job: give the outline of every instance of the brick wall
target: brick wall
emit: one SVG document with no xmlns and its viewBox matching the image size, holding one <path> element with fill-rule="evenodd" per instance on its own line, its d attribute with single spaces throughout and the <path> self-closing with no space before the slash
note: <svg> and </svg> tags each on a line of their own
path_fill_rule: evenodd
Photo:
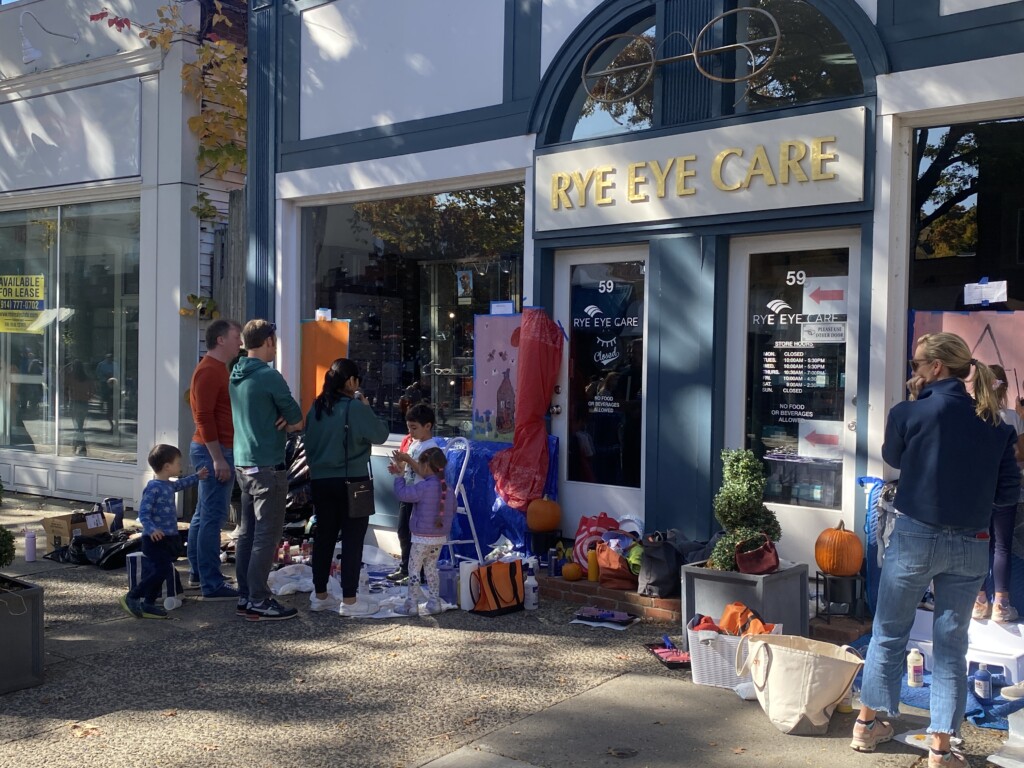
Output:
<svg viewBox="0 0 1024 768">
<path fill-rule="evenodd" d="M 553 599 L 610 610 L 622 611 L 639 615 L 650 620 L 673 623 L 681 627 L 681 607 L 679 599 L 661 599 L 645 597 L 632 592 L 602 588 L 598 583 L 585 580 L 571 582 L 558 577 L 550 577 L 539 573 L 537 577 L 541 599 Z"/>
</svg>

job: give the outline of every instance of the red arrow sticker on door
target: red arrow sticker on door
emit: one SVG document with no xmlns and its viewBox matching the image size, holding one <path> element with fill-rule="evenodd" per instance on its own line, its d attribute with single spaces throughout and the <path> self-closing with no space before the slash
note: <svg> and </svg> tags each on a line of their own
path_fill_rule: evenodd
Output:
<svg viewBox="0 0 1024 768">
<path fill-rule="evenodd" d="M 806 437 L 807 442 L 818 445 L 824 445 L 837 446 L 839 443 L 839 436 L 835 434 L 822 434 L 812 430 Z"/>
<path fill-rule="evenodd" d="M 820 304 L 825 301 L 843 301 L 845 296 L 845 291 L 841 290 L 827 290 L 820 288 L 816 288 L 808 295 L 814 302 Z"/>
</svg>

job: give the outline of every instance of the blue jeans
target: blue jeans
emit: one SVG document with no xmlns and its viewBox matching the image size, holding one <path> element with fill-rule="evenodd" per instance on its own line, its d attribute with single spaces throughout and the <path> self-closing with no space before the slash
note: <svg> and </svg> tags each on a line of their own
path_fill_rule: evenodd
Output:
<svg viewBox="0 0 1024 768">
<path fill-rule="evenodd" d="M 901 514 L 897 519 L 883 562 L 871 638 L 864 668 L 861 702 L 867 707 L 894 716 L 898 715 L 900 688 L 906 670 L 905 655 L 918 604 L 930 582 L 934 583 L 932 679 L 929 733 L 957 733 L 964 718 L 967 688 L 967 669 L 968 629 L 975 597 L 987 572 L 989 543 L 987 533 L 965 528 L 932 526 Z M 986 538 L 976 538 L 981 532 Z"/>
<path fill-rule="evenodd" d="M 222 527 L 228 516 L 234 478 L 233 455 L 231 449 L 222 447 L 222 453 L 232 472 L 232 477 L 222 483 L 215 478 L 212 456 L 204 444 L 192 442 L 189 453 L 194 472 L 205 466 L 209 471 L 208 479 L 199 481 L 198 492 L 198 503 L 190 523 L 187 550 L 190 574 L 199 578 L 202 593 L 209 596 L 225 585 L 221 570 L 220 553 L 220 535 Z"/>
<path fill-rule="evenodd" d="M 250 473 L 251 468 L 237 467 L 236 474 L 243 496 L 241 521 L 236 547 L 236 578 L 240 598 L 246 598 L 253 603 L 259 603 L 271 597 L 267 581 L 280 543 L 283 537 L 283 527 L 286 514 L 287 480 L 287 470 L 270 467 L 260 467 L 254 472 Z"/>
</svg>

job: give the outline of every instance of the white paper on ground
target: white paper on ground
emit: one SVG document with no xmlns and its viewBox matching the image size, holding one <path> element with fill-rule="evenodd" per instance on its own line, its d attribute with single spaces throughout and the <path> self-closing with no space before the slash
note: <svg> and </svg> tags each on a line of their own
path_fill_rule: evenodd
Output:
<svg viewBox="0 0 1024 768">
<path fill-rule="evenodd" d="M 404 596 L 391 596 L 383 599 L 378 605 L 378 609 L 375 613 L 362 616 L 351 617 L 354 618 L 382 619 L 395 618 L 411 618 L 403 614 L 396 613 L 393 609 L 404 602 Z M 457 609 L 455 605 L 442 601 L 442 612 Z M 418 603 L 419 615 L 431 615 L 424 613 L 423 609 L 426 601 L 421 601 Z"/>
<path fill-rule="evenodd" d="M 920 729 L 912 730 L 897 734 L 893 737 L 894 741 L 900 742 L 912 747 L 926 751 L 930 748 L 931 738 L 925 727 Z M 962 745 L 962 739 L 958 737 L 951 737 L 951 744 L 956 747 Z"/>
<path fill-rule="evenodd" d="M 578 619 L 573 619 L 568 623 L 575 624 L 580 624 L 592 627 L 603 628 L 607 628 L 617 630 L 624 630 L 638 622 L 640 620 L 638 616 L 634 620 L 627 624 L 622 624 L 613 622 L 597 621 L 590 621 Z"/>
</svg>

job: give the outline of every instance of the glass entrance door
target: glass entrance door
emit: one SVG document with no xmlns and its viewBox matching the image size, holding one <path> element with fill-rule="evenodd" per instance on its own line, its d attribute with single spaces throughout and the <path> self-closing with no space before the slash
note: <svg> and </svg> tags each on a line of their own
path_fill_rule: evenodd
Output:
<svg viewBox="0 0 1024 768">
<path fill-rule="evenodd" d="M 750 448 L 764 463 L 767 477 L 764 498 L 778 516 L 783 530 L 779 553 L 787 559 L 814 563 L 813 548 L 818 533 L 842 519 L 850 530 L 855 525 L 856 385 L 859 231 L 735 238 L 730 245 L 730 284 L 726 429 L 727 446 Z"/>
<path fill-rule="evenodd" d="M 606 511 L 617 517 L 627 514 L 643 517 L 644 405 L 645 356 L 644 351 L 647 248 L 642 246 L 559 251 L 555 264 L 555 317 L 567 331 L 568 342 L 565 346 L 552 427 L 560 442 L 560 477 L 563 534 L 571 537 L 581 516 Z"/>
</svg>

